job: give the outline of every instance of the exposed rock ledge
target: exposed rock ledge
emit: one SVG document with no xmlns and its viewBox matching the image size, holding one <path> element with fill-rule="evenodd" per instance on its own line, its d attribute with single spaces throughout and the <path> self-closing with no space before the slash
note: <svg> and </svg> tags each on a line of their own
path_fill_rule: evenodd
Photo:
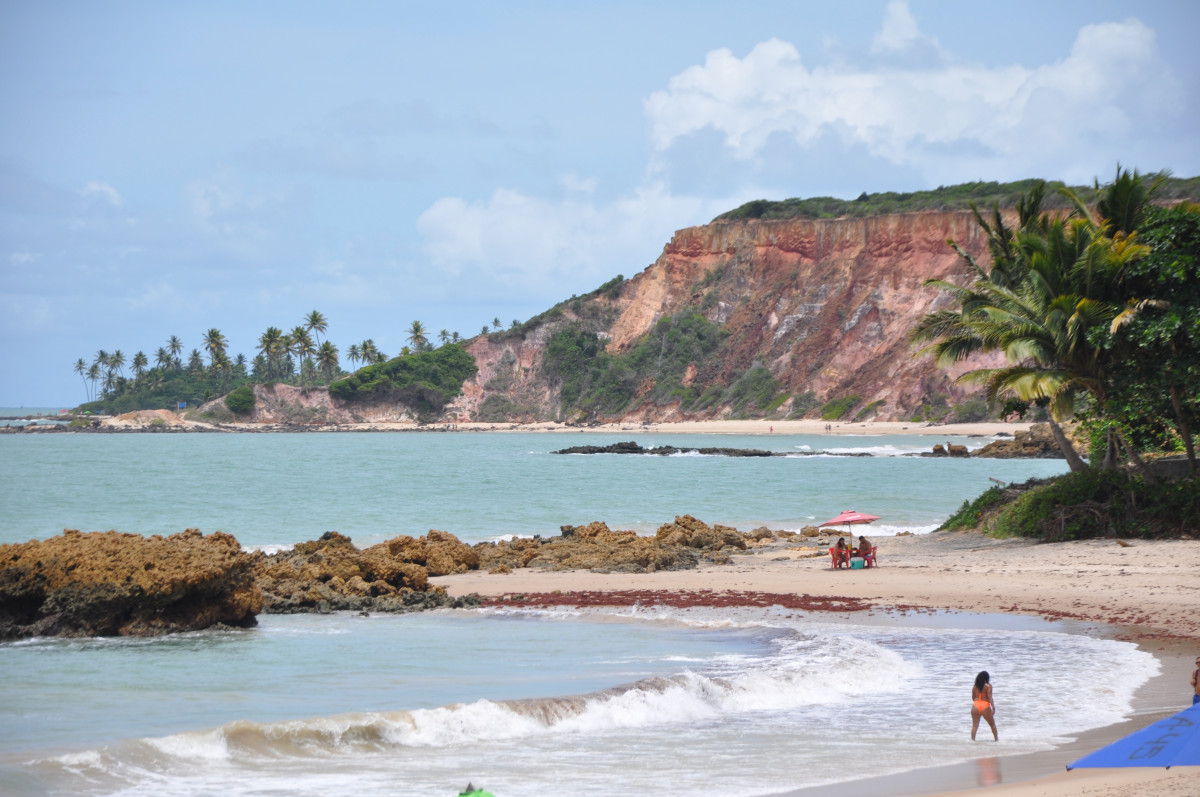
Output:
<svg viewBox="0 0 1200 797">
<path fill-rule="evenodd" d="M 215 625 L 252 626 L 264 600 L 254 578 L 254 557 L 244 552 L 235 537 L 219 532 L 206 536 L 194 529 L 167 537 L 103 532 L 82 533 L 70 530 L 48 540 L 0 546 L 0 640 L 37 636 L 96 636 L 119 635 L 145 636 L 211 627 Z"/>
<path fill-rule="evenodd" d="M 585 569 L 601 572 L 641 572 L 696 568 L 701 561 L 728 564 L 732 555 L 778 540 L 820 534 L 815 527 L 799 534 L 762 528 L 746 533 L 684 515 L 660 527 L 652 538 L 631 531 L 611 530 L 603 522 L 563 527 L 560 536 L 549 539 L 537 537 L 468 546 L 449 533 L 433 530 L 421 538 L 402 536 L 360 551 L 347 536 L 334 532 L 271 555 L 244 552 L 233 536 L 220 532 L 205 536 L 193 529 L 171 536 L 69 531 L 48 540 L 0 546 L 0 640 L 40 636 L 146 636 L 226 625 L 253 626 L 256 613 L 326 612 L 339 610 L 401 612 L 478 603 L 470 598 L 449 598 L 443 588 L 429 585 L 428 578 L 482 568 L 501 573 L 524 567 L 551 569 Z"/>
</svg>

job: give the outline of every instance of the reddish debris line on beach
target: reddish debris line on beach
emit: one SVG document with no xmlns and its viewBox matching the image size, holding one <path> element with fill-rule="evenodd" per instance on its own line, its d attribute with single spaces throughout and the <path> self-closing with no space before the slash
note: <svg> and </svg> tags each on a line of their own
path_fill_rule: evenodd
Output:
<svg viewBox="0 0 1200 797">
<path fill-rule="evenodd" d="M 660 590 L 627 590 L 623 591 L 582 591 L 543 593 L 512 593 L 482 598 L 482 606 L 509 606 L 516 605 L 540 608 L 555 606 L 568 606 L 575 607 L 657 605 L 676 608 L 707 607 L 779 606 L 788 609 L 827 612 L 856 612 L 872 609 L 874 604 L 855 598 L 770 593 L 699 590 L 672 591 Z"/>
</svg>

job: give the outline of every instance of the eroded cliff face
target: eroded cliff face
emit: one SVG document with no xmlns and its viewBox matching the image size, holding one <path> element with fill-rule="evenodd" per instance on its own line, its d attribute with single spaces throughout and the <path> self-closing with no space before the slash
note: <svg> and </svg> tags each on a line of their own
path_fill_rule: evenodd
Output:
<svg viewBox="0 0 1200 797">
<path fill-rule="evenodd" d="M 476 338 L 468 347 L 480 370 L 450 411 L 476 420 L 500 420 L 486 416 L 507 409 L 506 419 L 564 419 L 554 381 L 546 378 L 540 366 L 548 338 L 569 322 L 591 325 L 614 355 L 630 350 L 660 319 L 685 310 L 698 311 L 730 332 L 720 355 L 688 369 L 688 380 L 725 386 L 756 362 L 766 366 L 784 391 L 820 402 L 853 395 L 862 396 L 859 407 L 878 402 L 872 416 L 880 420 L 909 419 L 920 406 L 937 402 L 960 403 L 979 391 L 953 382 L 965 369 L 1000 364 L 999 356 L 974 361 L 949 371 L 935 367 L 929 357 L 916 357 L 906 335 L 923 315 L 948 305 L 952 298 L 924 284 L 930 278 L 964 283 L 968 268 L 946 242 L 949 238 L 986 263 L 986 240 L 969 212 L 903 214 L 860 219 L 719 222 L 678 231 L 655 263 L 625 283 L 616 299 L 598 294 L 566 304 L 562 313 L 522 336 L 495 335 Z M 633 404 L 624 419 L 660 421 L 725 416 L 731 408 L 714 406 L 702 412 L 685 412 L 682 407 Z M 777 411 L 792 412 L 794 397 Z"/>
</svg>

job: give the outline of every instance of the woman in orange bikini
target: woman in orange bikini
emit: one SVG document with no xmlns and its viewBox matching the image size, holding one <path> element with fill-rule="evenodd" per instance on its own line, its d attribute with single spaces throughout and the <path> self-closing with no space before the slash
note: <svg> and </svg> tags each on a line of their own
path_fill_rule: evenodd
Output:
<svg viewBox="0 0 1200 797">
<path fill-rule="evenodd" d="M 986 670 L 977 675 L 972 691 L 972 705 L 971 714 L 972 720 L 971 739 L 975 740 L 978 726 L 981 717 L 986 720 L 991 729 L 995 740 L 998 741 L 998 734 L 994 719 L 995 709 L 989 675 Z"/>
</svg>

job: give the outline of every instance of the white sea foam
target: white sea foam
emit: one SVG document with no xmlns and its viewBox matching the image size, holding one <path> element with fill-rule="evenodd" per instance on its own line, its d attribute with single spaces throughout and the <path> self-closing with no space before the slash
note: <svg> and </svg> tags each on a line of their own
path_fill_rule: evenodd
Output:
<svg viewBox="0 0 1200 797">
<path fill-rule="evenodd" d="M 996 690 L 1002 741 L 987 752 L 1010 754 L 1046 749 L 1084 730 L 1115 722 L 1128 714 L 1135 689 L 1158 670 L 1157 661 L 1131 644 L 1033 629 L 1004 630 L 964 618 L 965 627 L 901 626 L 773 608 L 672 608 L 648 605 L 629 608 L 557 611 L 509 610 L 491 615 L 505 630 L 534 617 L 550 624 L 594 620 L 596 634 L 604 634 L 613 622 L 652 630 L 663 624 L 698 633 L 715 632 L 746 643 L 708 655 L 670 655 L 673 672 L 587 693 L 519 700 L 482 699 L 427 708 L 337 714 L 280 722 L 232 722 L 210 731 L 180 733 L 58 758 L 59 769 L 79 793 L 166 794 L 316 794 L 333 782 L 342 793 L 376 789 L 413 797 L 460 788 L 483 767 L 488 788 L 515 797 L 530 797 L 562 788 L 544 780 L 556 772 L 571 772 L 574 793 L 594 795 L 644 794 L 680 791 L 706 796 L 763 794 L 845 778 L 834 751 L 869 749 L 875 775 L 978 756 L 966 737 L 969 686 L 977 669 L 989 669 Z M 113 779 L 129 785 L 124 790 L 88 786 Z M 781 756 L 790 762 L 789 773 L 778 771 Z M 716 765 L 736 759 L 737 768 Z M 921 731 L 896 734 L 896 727 Z"/>
</svg>

